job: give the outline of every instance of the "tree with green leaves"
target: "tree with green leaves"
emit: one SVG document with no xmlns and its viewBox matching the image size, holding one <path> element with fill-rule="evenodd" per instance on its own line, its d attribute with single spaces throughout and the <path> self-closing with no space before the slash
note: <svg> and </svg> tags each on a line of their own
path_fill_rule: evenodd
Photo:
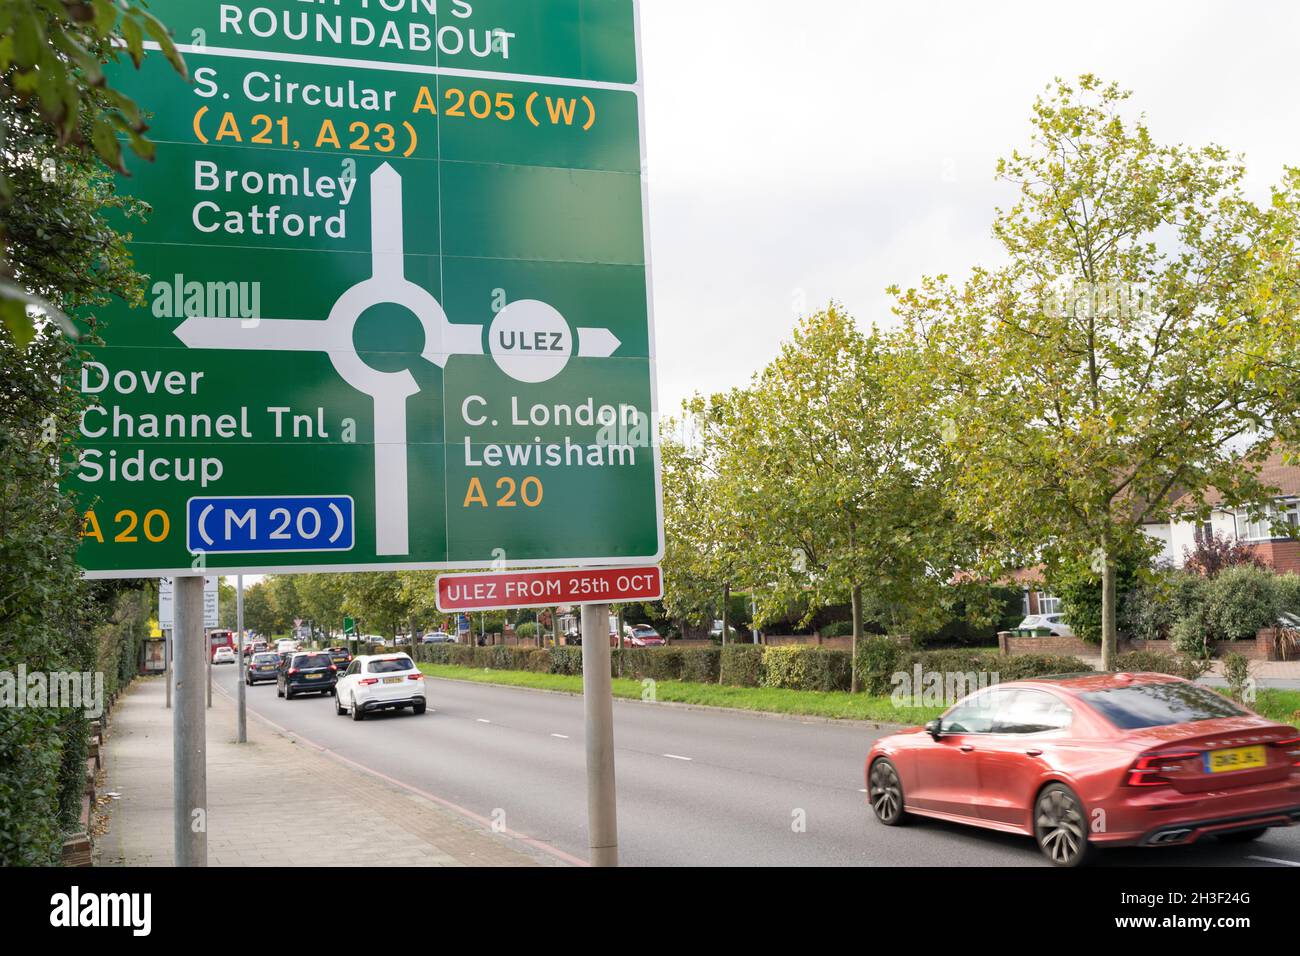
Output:
<svg viewBox="0 0 1300 956">
<path fill-rule="evenodd" d="M 61 243 L 70 232 L 78 239 L 89 230 L 104 232 L 103 221 L 94 206 L 28 205 L 39 200 L 30 188 L 33 175 L 80 183 L 85 170 L 99 165 L 125 173 L 123 142 L 139 157 L 152 160 L 155 146 L 145 135 L 149 125 L 143 108 L 113 86 L 103 67 L 119 59 L 123 50 L 138 68 L 145 55 L 145 37 L 155 42 L 182 76 L 187 69 L 166 28 L 140 3 L 129 0 L 0 0 L 0 168 L 0 324 L 21 347 L 27 345 L 37 329 L 28 311 L 33 308 L 73 331 L 54 293 L 58 287 L 39 287 L 31 271 L 23 268 L 35 245 L 47 247 L 65 269 L 95 270 L 97 259 L 75 260 Z M 13 227 L 35 217 L 43 220 L 44 229 L 22 231 Z M 15 182 L 15 175 L 24 177 L 28 183 Z"/>
<path fill-rule="evenodd" d="M 390 638 L 407 629 L 411 612 L 411 604 L 403 593 L 398 572 L 365 572 L 346 575 L 343 609 L 357 620 L 360 629 Z"/>
<path fill-rule="evenodd" d="M 1016 202 L 993 222 L 1006 259 L 997 267 L 975 269 L 962 285 L 937 275 L 898 295 L 897 310 L 921 352 L 948 421 L 948 448 L 960 466 L 956 497 L 959 515 L 987 531 L 992 543 L 983 556 L 989 567 L 1034 555 L 1086 562 L 1100 582 L 1102 655 L 1106 667 L 1116 655 L 1116 555 L 1136 550 L 1144 523 L 1166 518 L 1173 495 L 1183 492 L 1205 513 L 1205 490 L 1217 487 L 1226 506 L 1269 498 L 1257 477 L 1268 441 L 1249 442 L 1267 431 L 1293 438 L 1297 426 L 1296 315 L 1300 299 L 1300 170 L 1287 170 L 1265 205 L 1245 195 L 1243 162 L 1216 145 L 1197 148 L 1156 143 L 1142 118 L 1124 115 L 1128 93 L 1087 74 L 1074 83 L 1058 81 L 1034 104 L 1030 145 L 998 163 L 997 176 L 1017 188 Z"/>
<path fill-rule="evenodd" d="M 745 547 L 738 552 L 738 578 L 756 590 L 759 620 L 804 606 L 810 615 L 819 607 L 848 601 L 852 606 L 853 688 L 857 689 L 856 655 L 866 619 L 891 627 L 906 626 L 912 615 L 930 613 L 953 568 L 957 526 L 945 518 L 943 496 L 946 457 L 936 424 L 915 386 L 909 355 L 878 333 L 863 333 L 843 309 L 836 304 L 801 321 L 774 361 L 758 374 L 750 387 L 714 397 L 708 412 L 714 423 L 720 511 L 742 528 Z"/>
<path fill-rule="evenodd" d="M 727 594 L 738 581 L 739 553 L 744 537 L 736 516 L 719 495 L 722 484 L 718 472 L 718 420 L 710 415 L 710 403 L 698 396 L 683 403 L 682 417 L 664 421 L 660 442 L 665 539 L 662 567 L 664 579 L 664 606 L 667 614 L 678 621 L 697 626 L 711 624 L 715 617 L 727 617 Z"/>
<path fill-rule="evenodd" d="M 0 670 L 94 670 L 100 655 L 96 632 L 118 605 L 119 589 L 88 586 L 76 564 L 82 521 L 75 502 L 59 488 L 57 467 L 72 467 L 82 399 L 72 386 L 81 354 L 62 333 L 73 330 L 65 314 L 90 315 L 113 297 L 140 302 L 139 281 L 122 238 L 106 226 L 105 214 L 115 209 L 130 215 L 139 208 L 117 196 L 96 144 L 121 163 L 117 137 L 95 133 L 110 112 L 139 119 L 124 103 L 116 104 L 99 66 L 114 54 L 107 44 L 80 41 L 99 26 L 85 25 L 96 4 L 56 4 L 45 0 L 0 0 L 0 459 L 3 463 L 0 497 L 0 619 L 8 639 L 0 643 Z M 62 834 L 77 825 L 83 789 L 89 726 L 82 712 L 53 708 L 3 708 L 0 725 L 0 864 L 57 864 Z M 136 665 L 130 641 L 115 649 L 128 673 Z M 60 327 L 29 314 L 34 307 Z M 122 17 L 128 4 L 115 9 L 114 24 Z"/>
</svg>

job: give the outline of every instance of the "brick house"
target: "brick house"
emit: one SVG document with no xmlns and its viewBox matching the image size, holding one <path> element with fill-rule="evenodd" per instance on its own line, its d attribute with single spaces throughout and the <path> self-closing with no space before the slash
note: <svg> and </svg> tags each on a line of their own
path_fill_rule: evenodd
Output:
<svg viewBox="0 0 1300 956">
<path fill-rule="evenodd" d="M 1267 565 L 1280 572 L 1300 572 L 1300 466 L 1286 463 L 1282 450 L 1277 450 L 1264 462 L 1259 474 L 1260 481 L 1278 490 L 1278 495 L 1268 504 L 1265 514 L 1253 521 L 1247 509 L 1217 507 L 1223 499 L 1213 488 L 1206 494 L 1206 503 L 1216 506 L 1204 522 L 1176 517 L 1181 510 L 1194 504 L 1188 496 L 1180 499 L 1170 508 L 1175 518 L 1166 524 L 1146 526 L 1146 532 L 1164 545 L 1160 557 L 1179 568 L 1185 563 L 1186 554 L 1195 548 L 1198 538 L 1208 535 L 1217 535 L 1229 540 L 1244 540 Z M 1279 536 L 1273 526 L 1278 521 L 1291 530 L 1291 536 Z"/>
</svg>

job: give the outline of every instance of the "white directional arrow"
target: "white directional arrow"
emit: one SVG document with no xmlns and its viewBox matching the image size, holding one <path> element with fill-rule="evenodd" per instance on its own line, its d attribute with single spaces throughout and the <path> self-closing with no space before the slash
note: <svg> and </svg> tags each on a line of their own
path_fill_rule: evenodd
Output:
<svg viewBox="0 0 1300 956">
<path fill-rule="evenodd" d="M 604 328 L 580 328 L 576 331 L 578 335 L 578 349 L 577 354 L 582 357 L 595 357 L 602 358 L 611 356 L 618 348 L 622 342 L 609 330 Z"/>
</svg>

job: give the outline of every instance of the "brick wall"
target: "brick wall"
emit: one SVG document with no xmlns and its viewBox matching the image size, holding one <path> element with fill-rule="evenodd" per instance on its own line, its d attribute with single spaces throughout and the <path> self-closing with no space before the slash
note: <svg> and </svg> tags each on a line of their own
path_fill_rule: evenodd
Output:
<svg viewBox="0 0 1300 956">
<path fill-rule="evenodd" d="M 1048 636 L 1038 637 L 1016 637 L 1007 632 L 1000 632 L 998 636 L 1000 652 L 1009 655 L 1037 654 L 1085 657 L 1097 657 L 1100 652 L 1099 648 L 1076 637 Z"/>
<path fill-rule="evenodd" d="M 1280 573 L 1293 572 L 1300 572 L 1300 541 L 1290 540 L 1278 540 L 1250 544 L 1252 550 L 1267 564 Z"/>
</svg>

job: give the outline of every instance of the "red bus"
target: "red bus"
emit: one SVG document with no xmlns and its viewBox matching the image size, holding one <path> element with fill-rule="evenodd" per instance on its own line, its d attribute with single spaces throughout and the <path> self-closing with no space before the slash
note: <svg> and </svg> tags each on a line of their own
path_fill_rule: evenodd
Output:
<svg viewBox="0 0 1300 956">
<path fill-rule="evenodd" d="M 235 645 L 234 632 L 228 629 L 217 629 L 208 632 L 210 649 L 209 650 L 210 660 L 214 657 L 218 648 L 224 646 L 230 647 L 233 652 L 237 650 Z"/>
</svg>

